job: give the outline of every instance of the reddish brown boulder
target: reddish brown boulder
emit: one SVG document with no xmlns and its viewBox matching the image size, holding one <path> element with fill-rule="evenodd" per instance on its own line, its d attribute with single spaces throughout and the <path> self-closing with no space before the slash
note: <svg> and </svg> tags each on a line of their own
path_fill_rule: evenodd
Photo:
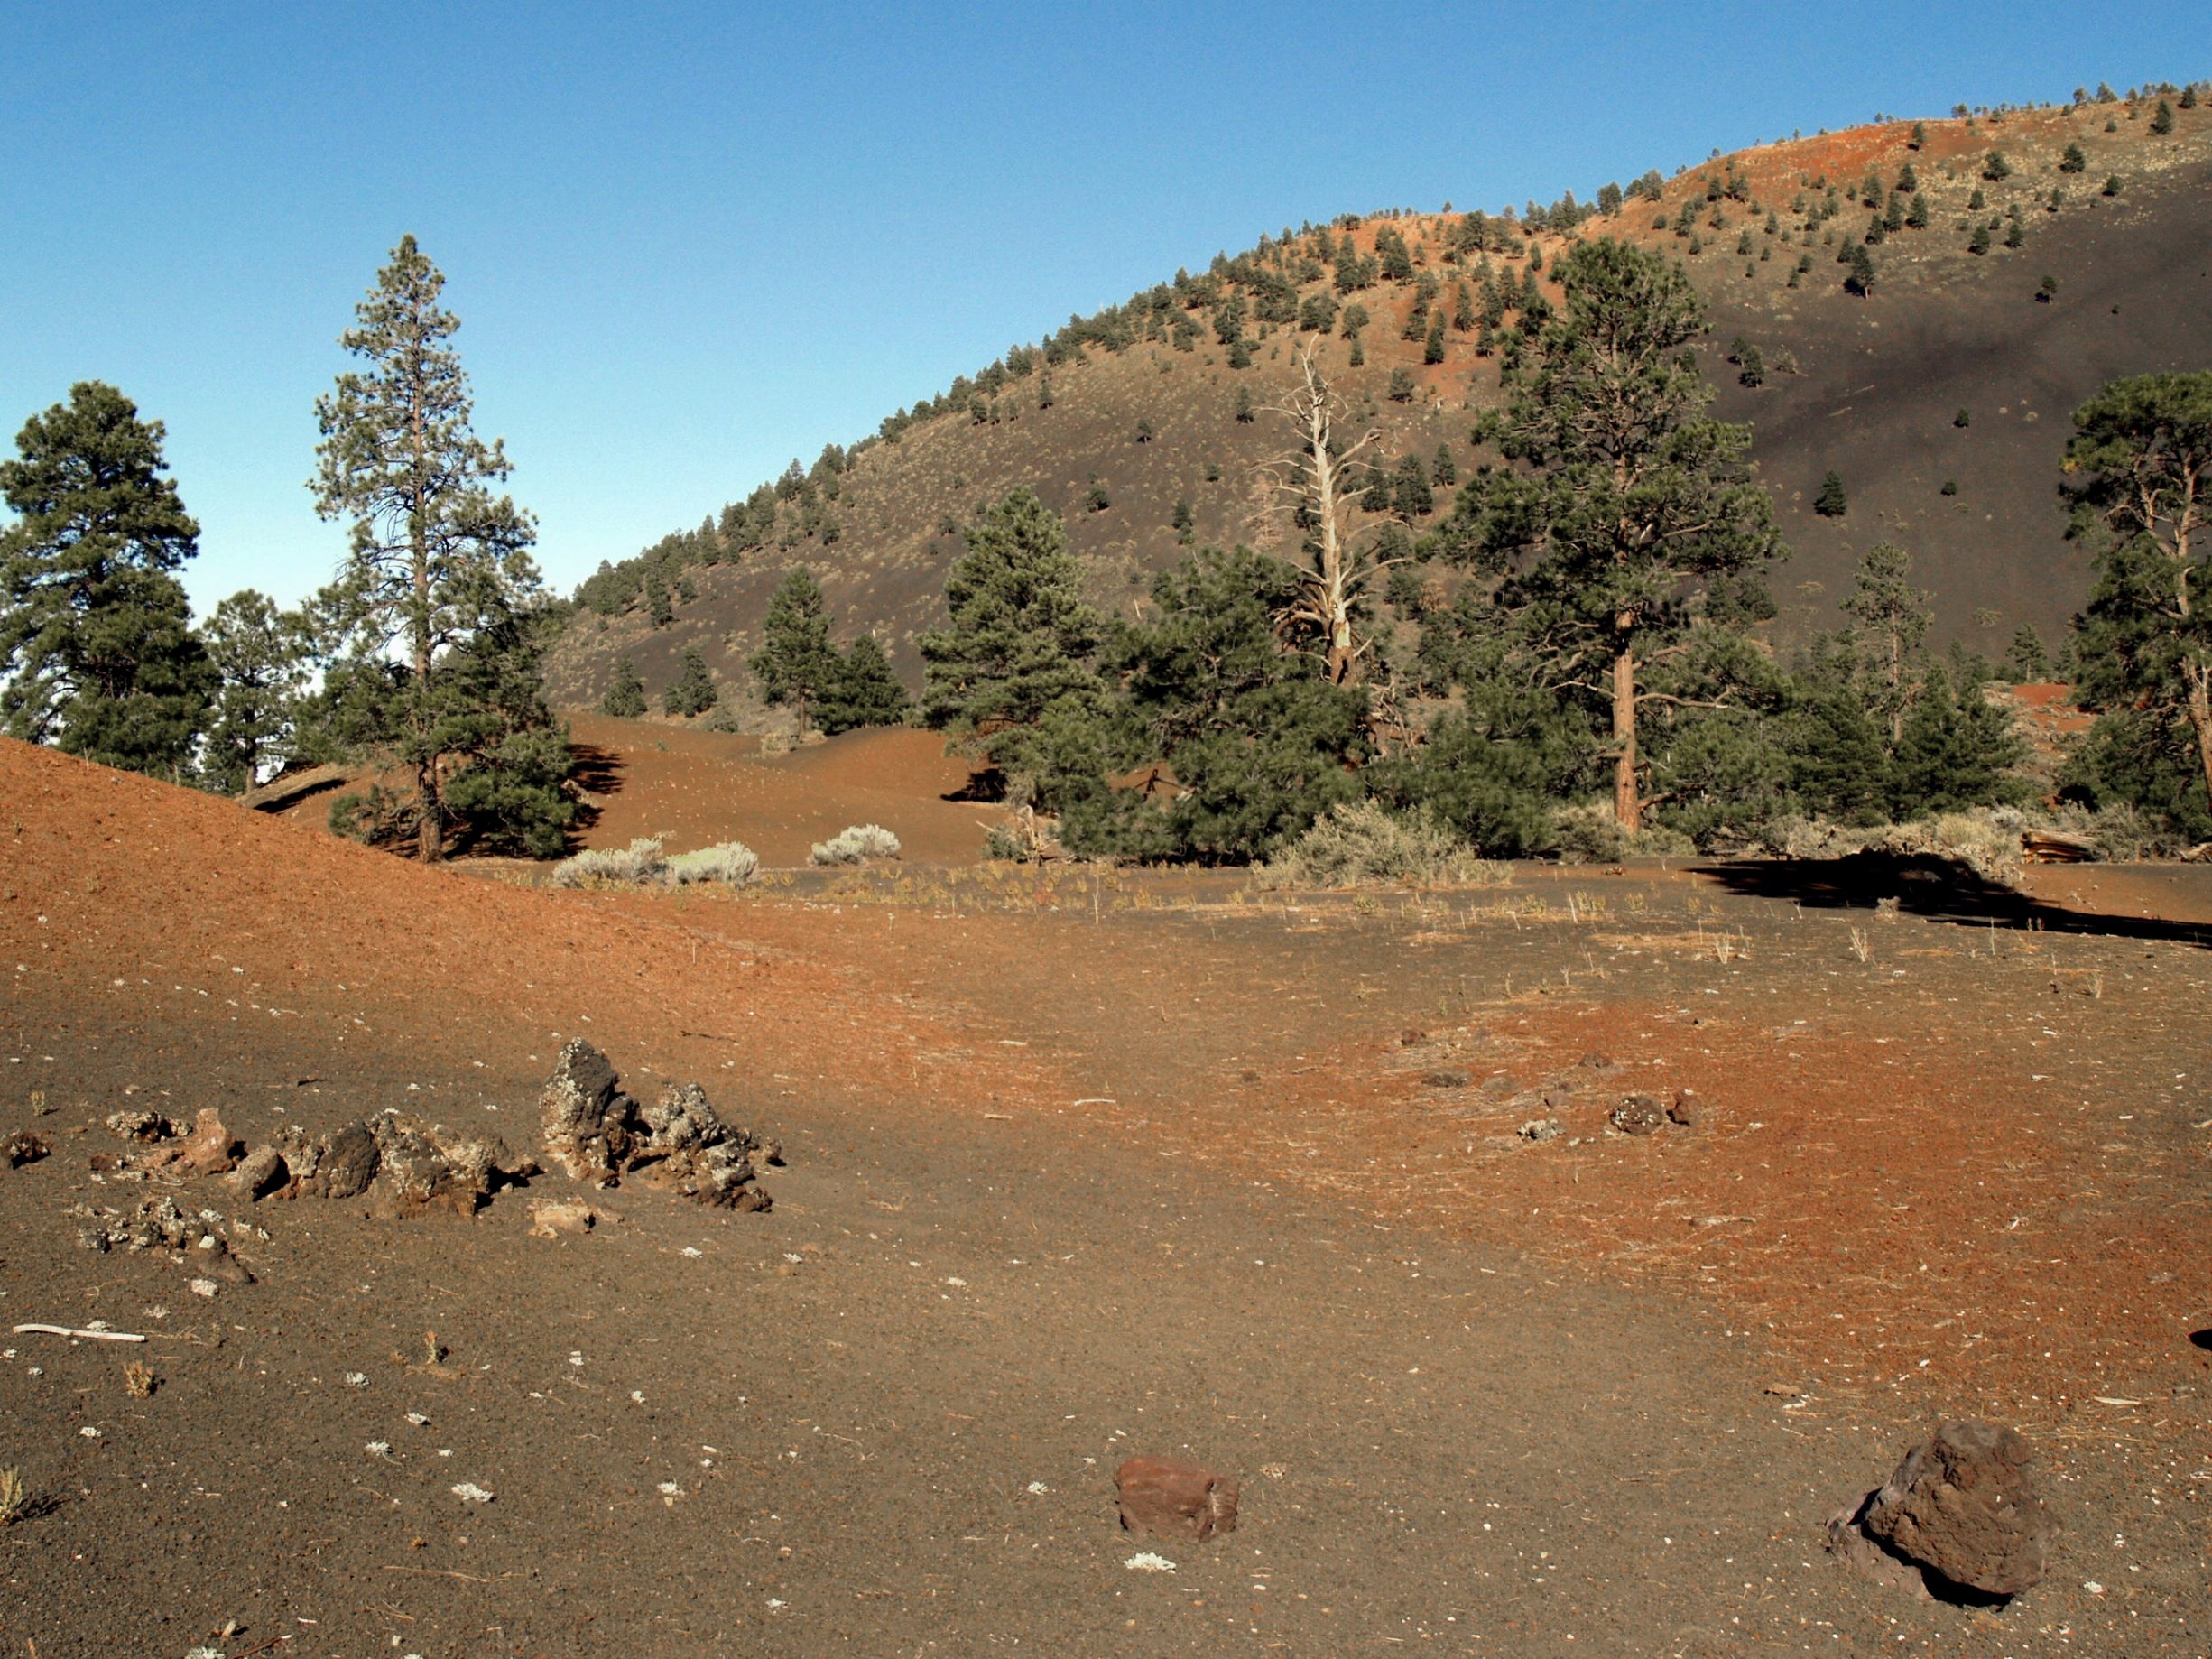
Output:
<svg viewBox="0 0 2212 1659">
<path fill-rule="evenodd" d="M 2029 1446 L 2015 1431 L 1978 1421 L 1942 1423 L 1930 1438 L 1914 1447 L 1865 1506 L 1862 1524 L 1867 1535 L 1951 1583 L 1991 1596 L 2012 1597 L 2036 1583 L 2046 1570 L 2054 1522 L 2028 1478 Z"/>
<path fill-rule="evenodd" d="M 199 1109 L 190 1135 L 180 1145 L 165 1150 L 157 1162 L 148 1167 L 164 1167 L 183 1173 L 204 1176 L 220 1173 L 233 1169 L 245 1151 L 245 1143 L 227 1130 L 214 1108 Z"/>
<path fill-rule="evenodd" d="M 1153 1535 L 1203 1540 L 1236 1529 L 1239 1490 L 1236 1478 L 1180 1460 L 1140 1455 L 1126 1460 L 1115 1471 L 1121 1524 L 1125 1529 Z"/>
</svg>

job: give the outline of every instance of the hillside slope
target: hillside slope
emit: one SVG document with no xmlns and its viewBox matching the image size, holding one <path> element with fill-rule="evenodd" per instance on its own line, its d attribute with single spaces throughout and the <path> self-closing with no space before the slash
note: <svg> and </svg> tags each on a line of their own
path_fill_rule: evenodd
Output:
<svg viewBox="0 0 2212 1659">
<path fill-rule="evenodd" d="M 2022 622 L 2054 640 L 2087 590 L 2087 561 L 2063 540 L 2054 489 L 2070 410 L 2109 376 L 2212 364 L 2212 107 L 2179 109 L 2171 134 L 2148 134 L 2152 105 L 2092 105 L 1923 124 L 1891 123 L 1716 158 L 1569 230 L 1450 212 L 1337 222 L 1370 267 L 1367 284 L 1346 291 L 1311 251 L 1329 232 L 1300 232 L 1215 270 L 1220 292 L 1259 301 L 1268 282 L 1367 310 L 1357 368 L 1340 323 L 1318 338 L 1323 366 L 1383 433 L 1384 465 L 1448 452 L 1459 477 L 1472 465 L 1471 413 L 1499 400 L 1499 359 L 1475 328 L 1443 329 L 1438 364 L 1414 314 L 1430 283 L 1435 312 L 1452 318 L 1462 281 L 1478 302 L 1488 274 L 1512 308 L 1531 280 L 1554 302 L 1548 270 L 1570 236 L 1614 235 L 1682 256 L 1711 310 L 1707 366 L 1726 415 L 1755 422 L 1754 453 L 1798 555 L 1774 582 L 1785 635 L 1828 626 L 1856 556 L 1883 535 L 1906 542 L 1937 605 L 1939 631 L 1997 652 Z M 1254 477 L 1288 435 L 1265 407 L 1285 391 L 1306 331 L 1289 322 L 1255 325 L 1249 368 L 1231 368 L 1201 277 L 1139 299 L 1113 320 L 1145 327 L 982 382 L 927 419 L 887 422 L 896 438 L 859 446 L 803 520 L 791 503 L 767 544 L 742 552 L 702 533 L 662 558 L 677 594 L 670 621 L 655 627 L 643 600 L 579 614 L 548 668 L 556 702 L 596 703 L 618 654 L 628 653 L 655 697 L 693 644 L 726 686 L 742 690 L 769 591 L 793 563 L 821 576 L 839 633 L 876 632 L 909 684 L 920 683 L 915 636 L 941 617 L 941 580 L 960 543 L 951 528 L 1019 483 L 1065 515 L 1097 604 L 1126 616 L 1142 605 L 1149 575 L 1181 554 L 1171 519 L 1185 502 L 1195 542 L 1265 542 L 1278 530 Z M 1839 256 L 1885 208 L 1910 165 L 1929 223 L 1892 231 L 1872 251 L 1878 276 L 1870 295 L 1846 292 Z M 1830 468 L 1845 478 L 1852 505 L 1839 521 L 1813 514 L 1810 497 Z M 1404 281 L 1374 273 L 1380 243 L 1397 236 L 1412 255 Z M 1738 385 L 1737 339 L 1759 346 L 1769 369 L 1758 389 Z M 1990 227 L 1985 253 L 1968 251 L 1976 227 Z M 2069 143 L 2083 151 L 2079 171 L 2063 166 Z M 1437 484 L 1437 516 L 1448 510 L 1451 487 Z M 2022 246 L 2004 246 L 2014 212 Z"/>
</svg>

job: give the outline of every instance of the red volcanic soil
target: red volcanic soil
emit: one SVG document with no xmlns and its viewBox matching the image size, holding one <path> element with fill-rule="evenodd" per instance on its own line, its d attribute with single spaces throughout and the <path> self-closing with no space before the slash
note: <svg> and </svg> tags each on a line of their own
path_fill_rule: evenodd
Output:
<svg viewBox="0 0 2212 1659">
<path fill-rule="evenodd" d="M 946 755 L 942 734 L 907 728 L 864 728 L 772 756 L 761 754 L 758 738 L 578 713 L 569 716 L 571 735 L 590 780 L 596 812 L 580 838 L 588 847 L 621 846 L 638 836 L 661 835 L 671 852 L 735 839 L 750 846 L 771 868 L 804 865 L 811 847 L 852 824 L 875 822 L 898 834 L 907 860 L 936 863 L 970 860 L 979 856 L 986 823 L 1002 815 L 989 806 L 945 799 L 967 788 L 973 767 Z"/>
<path fill-rule="evenodd" d="M 0 1361 L 0 1464 L 22 1469 L 32 1512 L 0 1533 L 0 1648 L 24 1654 L 475 1654 L 1346 1652 L 1426 1644 L 1457 1653 L 2197 1653 L 2212 1617 L 2204 1589 L 2212 1274 L 2205 1265 L 2207 872 L 2071 867 L 2022 900 L 1913 888 L 1893 922 L 1819 869 L 1516 871 L 1506 887 L 1423 895 L 1259 895 L 1235 877 L 936 867 L 917 862 L 737 895 L 567 894 L 412 865 L 216 800 L 0 742 L 0 1133 L 40 1135 L 51 1155 L 0 1172 L 0 1302 L 23 1321 L 143 1332 L 143 1347 L 12 1333 Z M 236 1247 L 256 1280 L 196 1295 L 192 1256 L 83 1249 L 77 1213 L 163 1191 L 95 1167 L 117 1108 L 216 1109 L 247 1140 L 395 1108 L 533 1144 L 535 1089 L 560 1042 L 580 1033 L 603 1044 L 636 1092 L 695 1077 L 724 1113 L 785 1142 L 767 1215 L 715 1213 L 633 1186 L 588 1196 L 620 1219 L 560 1243 L 529 1237 L 526 1202 L 577 1189 L 543 1176 L 476 1216 L 384 1219 L 357 1202 L 244 1200 L 211 1181 L 171 1195 L 266 1232 Z M 1920 1602 L 1854 1577 L 1820 1552 L 1820 1522 L 1877 1482 L 1930 1420 L 1957 1414 L 2019 1423 L 2066 1530 L 2050 1578 L 1998 1614 Z M 706 780 L 753 765 L 848 821 L 856 773 L 911 812 L 944 777 L 906 736 L 756 761 L 673 737 L 618 746 L 639 829 L 774 824 L 725 809 Z M 1118 1534 L 1109 1471 L 1139 1450 L 1213 1460 L 1245 1481 L 1240 1529 L 1204 1543 Z M 1631 1092 L 1698 1099 L 1698 1126 L 1625 1137 L 1606 1117 Z M 121 1368 L 142 1355 L 161 1386 L 134 1397 Z"/>
</svg>

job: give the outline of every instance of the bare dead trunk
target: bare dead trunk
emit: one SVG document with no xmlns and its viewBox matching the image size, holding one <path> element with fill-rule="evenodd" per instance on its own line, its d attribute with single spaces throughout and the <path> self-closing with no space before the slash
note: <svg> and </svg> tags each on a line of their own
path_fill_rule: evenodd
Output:
<svg viewBox="0 0 2212 1659">
<path fill-rule="evenodd" d="M 1632 651 L 1624 649 L 1616 653 L 1613 670 L 1612 726 L 1616 752 L 1614 792 L 1615 818 L 1622 830 L 1631 836 L 1641 832 L 1642 804 L 1637 774 L 1635 664 Z"/>
</svg>

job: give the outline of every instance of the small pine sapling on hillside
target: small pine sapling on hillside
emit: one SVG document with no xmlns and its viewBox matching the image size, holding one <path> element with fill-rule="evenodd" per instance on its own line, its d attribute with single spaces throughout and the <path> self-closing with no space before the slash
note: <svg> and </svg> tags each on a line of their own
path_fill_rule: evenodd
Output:
<svg viewBox="0 0 2212 1659">
<path fill-rule="evenodd" d="M 1830 469 L 1825 475 L 1814 500 L 1814 509 L 1820 516 L 1841 519 L 1847 514 L 1847 494 L 1843 481 L 1837 471 Z"/>
<path fill-rule="evenodd" d="M 701 653 L 697 647 L 686 647 L 680 673 L 663 693 L 663 709 L 666 713 L 687 718 L 694 717 L 713 709 L 718 700 L 718 691 Z"/>
<path fill-rule="evenodd" d="M 2080 174 L 2086 170 L 2087 161 L 2086 154 L 2078 142 L 2069 142 L 2065 147 L 2058 168 L 2061 172 Z"/>
<path fill-rule="evenodd" d="M 1989 181 L 2001 181 L 2012 175 L 2013 169 L 2001 151 L 1992 150 L 1985 162 L 1982 176 Z"/>
<path fill-rule="evenodd" d="M 2161 97 L 2147 130 L 2153 135 L 2165 136 L 2174 132 L 2175 119 L 2172 107 Z"/>
<path fill-rule="evenodd" d="M 625 653 L 616 659 L 614 681 L 602 700 L 602 711 L 612 718 L 634 718 L 645 714 L 647 705 L 643 683 L 637 674 L 631 658 Z"/>
<path fill-rule="evenodd" d="M 2118 174 L 2108 175 L 2100 193 L 2106 198 L 2114 198 L 2122 194 L 2122 181 Z"/>
<path fill-rule="evenodd" d="M 1993 241 L 1987 224 L 1977 224 L 1970 238 L 1967 251 L 1974 255 L 1985 255 L 1989 252 Z"/>
<path fill-rule="evenodd" d="M 2050 304 L 2054 300 L 2059 288 L 2057 279 L 2052 275 L 2046 273 L 2041 279 L 2037 290 L 2036 298 L 2040 303 Z"/>
</svg>

